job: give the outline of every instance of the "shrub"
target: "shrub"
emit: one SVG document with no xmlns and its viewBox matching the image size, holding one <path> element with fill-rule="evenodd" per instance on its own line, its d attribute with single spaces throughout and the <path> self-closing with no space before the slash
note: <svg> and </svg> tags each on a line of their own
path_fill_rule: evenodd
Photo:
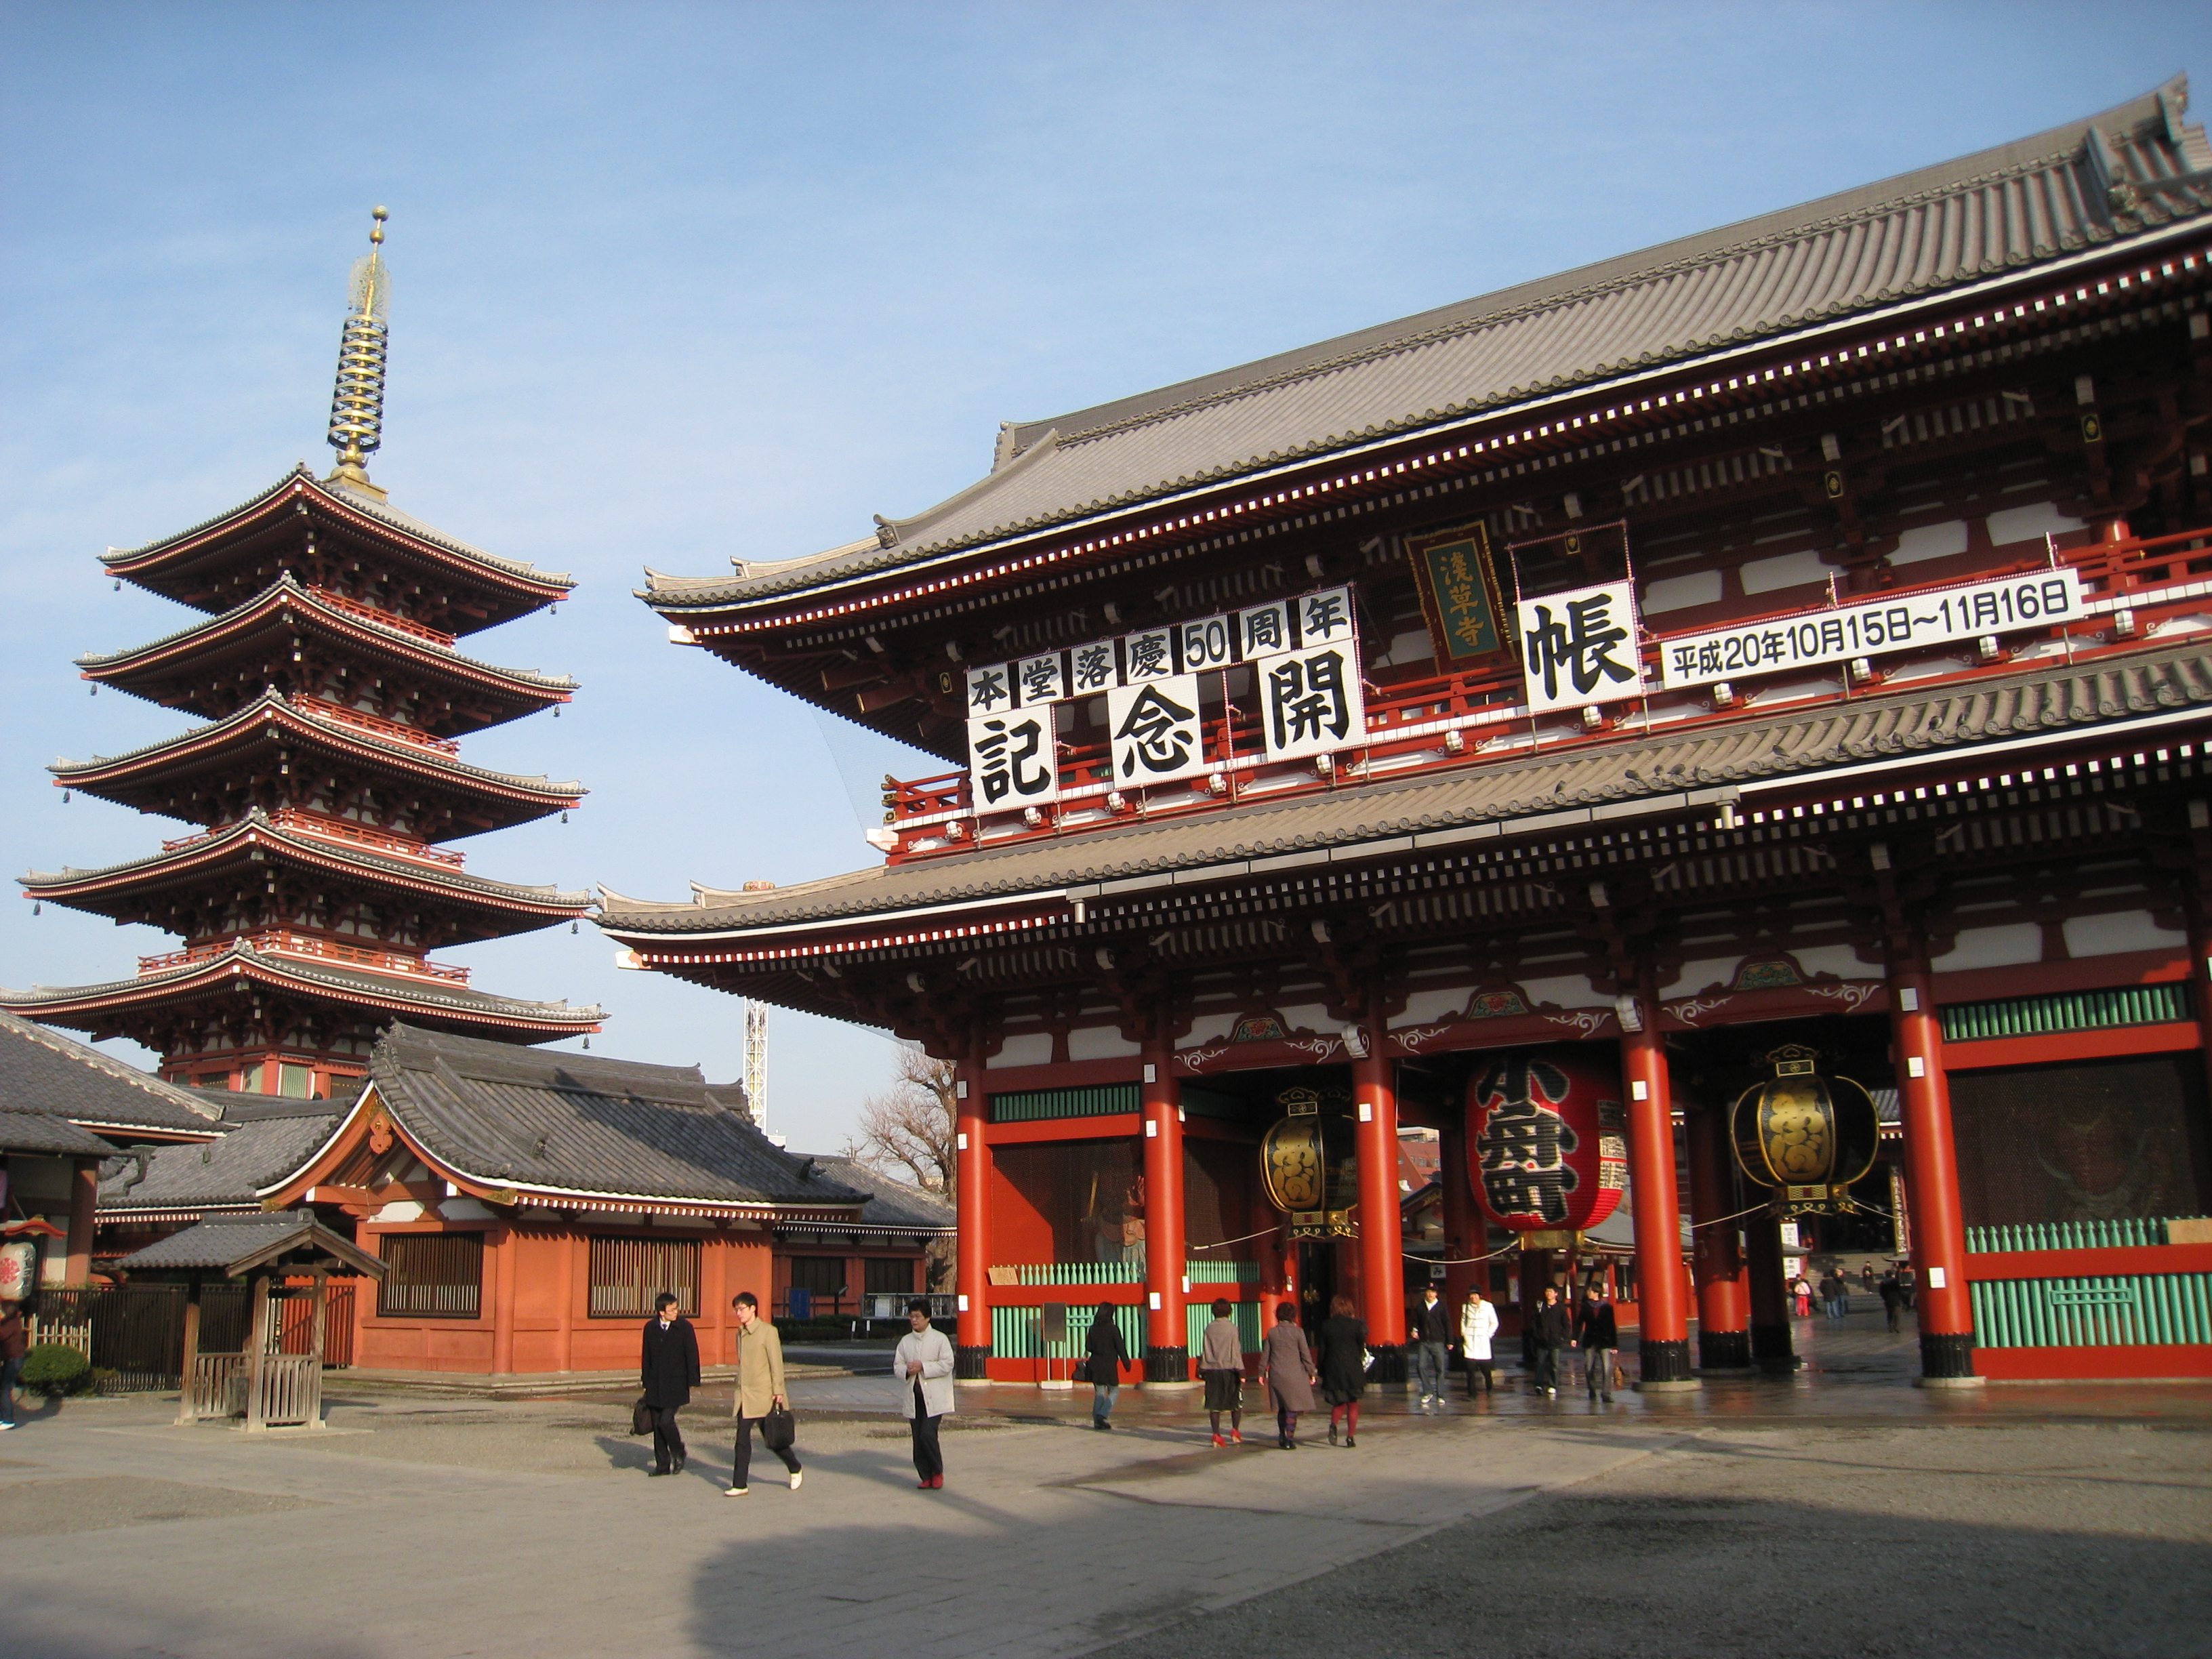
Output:
<svg viewBox="0 0 2212 1659">
<path fill-rule="evenodd" d="M 92 1368 L 87 1357 L 76 1348 L 58 1343 L 44 1342 L 30 1346 L 26 1356 L 21 1379 L 25 1389 L 54 1398 L 76 1393 L 91 1386 Z"/>
</svg>

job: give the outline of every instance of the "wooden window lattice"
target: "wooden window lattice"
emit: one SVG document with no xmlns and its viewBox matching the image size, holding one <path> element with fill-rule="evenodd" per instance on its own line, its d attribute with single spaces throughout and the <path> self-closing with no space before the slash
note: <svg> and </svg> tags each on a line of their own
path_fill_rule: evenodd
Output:
<svg viewBox="0 0 2212 1659">
<path fill-rule="evenodd" d="M 589 1310 L 592 1318 L 647 1317 L 653 1314 L 656 1297 L 665 1291 L 677 1295 L 679 1312 L 688 1318 L 699 1315 L 700 1244 L 696 1241 L 617 1238 L 589 1239 Z"/>
<path fill-rule="evenodd" d="M 477 1318 L 481 1315 L 483 1243 L 480 1234 L 395 1234 L 384 1237 L 380 1249 L 388 1270 L 379 1292 L 379 1316 L 384 1317 Z"/>
</svg>

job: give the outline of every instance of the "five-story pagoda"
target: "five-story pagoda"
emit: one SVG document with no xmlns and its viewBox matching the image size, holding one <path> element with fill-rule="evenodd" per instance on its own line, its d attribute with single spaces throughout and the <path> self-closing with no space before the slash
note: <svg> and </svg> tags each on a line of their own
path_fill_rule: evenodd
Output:
<svg viewBox="0 0 2212 1659">
<path fill-rule="evenodd" d="M 146 857 L 112 867 L 27 876 L 27 896 L 179 934 L 182 949 L 142 959 L 134 978 L 0 995 L 9 1011 L 102 1037 L 126 1036 L 161 1054 L 161 1074 L 173 1081 L 299 1096 L 328 1093 L 332 1079 L 362 1074 L 376 1031 L 393 1021 L 527 1044 L 597 1030 L 599 1008 L 499 997 L 470 988 L 468 969 L 430 960 L 434 949 L 532 931 L 585 913 L 588 895 L 482 878 L 445 842 L 573 809 L 584 792 L 580 784 L 490 771 L 463 763 L 456 738 L 569 701 L 573 680 L 478 662 L 456 649 L 457 639 L 554 605 L 574 586 L 568 578 L 487 554 L 396 511 L 367 475 L 366 457 L 380 447 L 389 294 L 380 207 L 368 253 L 356 264 L 329 433 L 339 465 L 321 480 L 302 465 L 251 501 L 184 532 L 102 557 L 109 573 L 204 613 L 186 629 L 137 648 L 79 659 L 84 678 L 211 722 L 124 755 L 53 765 L 56 786 L 201 827 Z"/>
</svg>

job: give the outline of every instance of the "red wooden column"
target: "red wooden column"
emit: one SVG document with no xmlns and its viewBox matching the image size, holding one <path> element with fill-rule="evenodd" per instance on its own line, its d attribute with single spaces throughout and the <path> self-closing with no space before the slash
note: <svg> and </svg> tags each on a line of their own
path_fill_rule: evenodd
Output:
<svg viewBox="0 0 2212 1659">
<path fill-rule="evenodd" d="M 1455 1103 L 1446 1107 L 1439 1128 L 1439 1182 L 1447 1266 L 1442 1299 L 1450 1311 L 1455 1328 L 1469 1288 L 1489 1290 L 1487 1264 L 1473 1259 L 1486 1255 L 1487 1227 L 1473 1195 L 1468 1157 L 1465 1109 Z"/>
<path fill-rule="evenodd" d="M 1385 1358 L 1381 1376 L 1402 1378 L 1402 1363 L 1397 1359 L 1407 1334 L 1404 1289 L 1402 1222 L 1398 1182 L 1397 1118 L 1393 1062 L 1383 1054 L 1387 1025 L 1377 1013 L 1362 1022 L 1365 1052 L 1352 1060 L 1359 1215 L 1358 1262 L 1362 1309 L 1370 1346 Z"/>
<path fill-rule="evenodd" d="M 1631 1188 L 1638 1265 L 1640 1387 L 1643 1391 L 1693 1389 L 1699 1386 L 1692 1374 L 1687 1343 L 1687 1301 L 1681 1267 L 1680 1223 L 1674 1164 L 1669 1072 L 1657 1024 L 1658 1003 L 1648 969 L 1642 975 L 1632 1002 L 1639 1030 L 1622 1032 L 1621 1052 L 1626 1103 Z"/>
<path fill-rule="evenodd" d="M 1188 1255 L 1183 1200 L 1183 1142 L 1179 1080 L 1174 1075 L 1172 1042 L 1162 1038 L 1145 1044 L 1141 1086 L 1146 1233 L 1146 1346 L 1143 1378 L 1147 1384 L 1180 1384 L 1190 1382 L 1185 1308 Z"/>
<path fill-rule="evenodd" d="M 487 1243 L 492 1246 L 494 1288 L 492 1371 L 496 1375 L 509 1375 L 514 1372 L 516 1256 L 520 1244 L 516 1229 L 511 1224 L 487 1234 Z"/>
<path fill-rule="evenodd" d="M 1892 952 L 1887 975 L 1893 1037 L 1905 1140 L 1907 1182 L 1912 1210 L 1911 1259 L 1917 1278 L 1916 1307 L 1923 1366 L 1922 1386 L 1962 1387 L 1980 1382 L 1973 1370 L 1974 1329 L 1966 1267 L 1966 1241 L 1941 1030 L 1926 961 Z"/>
<path fill-rule="evenodd" d="M 1688 1171 L 1693 1231 L 1692 1265 L 1698 1308 L 1698 1367 L 1705 1370 L 1749 1369 L 1751 1363 L 1748 1288 L 1739 1230 L 1731 1164 L 1727 1141 L 1725 1103 L 1692 1105 L 1686 1114 Z"/>
<path fill-rule="evenodd" d="M 957 1232 L 955 1285 L 957 1293 L 956 1380 L 975 1382 L 987 1382 L 993 1339 L 988 1269 L 990 1264 L 989 1198 L 991 1157 L 985 1134 L 988 1109 L 985 1068 L 981 1058 L 971 1054 L 959 1064 L 956 1084 L 956 1188 Z"/>
</svg>

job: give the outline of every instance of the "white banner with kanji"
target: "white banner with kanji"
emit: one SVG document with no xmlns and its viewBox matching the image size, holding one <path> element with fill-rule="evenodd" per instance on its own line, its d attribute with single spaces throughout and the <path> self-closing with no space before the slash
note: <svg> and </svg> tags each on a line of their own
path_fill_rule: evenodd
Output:
<svg viewBox="0 0 2212 1659">
<path fill-rule="evenodd" d="M 1625 580 L 1537 598 L 1517 599 L 1516 605 L 1528 706 L 1532 713 L 1584 707 L 1633 697 L 1641 688 L 1634 582 Z"/>
<path fill-rule="evenodd" d="M 1357 641 L 1347 632 L 1342 641 L 1261 659 L 1254 663 L 1254 696 L 1259 702 L 1264 750 L 1268 761 L 1291 760 L 1362 746 L 1365 740 L 1365 720 Z"/>
<path fill-rule="evenodd" d="M 977 811 L 1004 810 L 1055 801 L 1059 794 L 1059 777 L 1054 744 L 1054 713 L 1052 704 L 969 719 L 967 724 L 971 798 Z"/>
<path fill-rule="evenodd" d="M 1197 674 L 1181 674 L 1109 690 L 1106 696 L 1113 783 L 1118 788 L 1171 781 L 1204 773 L 1209 768 L 1204 752 Z"/>
</svg>

